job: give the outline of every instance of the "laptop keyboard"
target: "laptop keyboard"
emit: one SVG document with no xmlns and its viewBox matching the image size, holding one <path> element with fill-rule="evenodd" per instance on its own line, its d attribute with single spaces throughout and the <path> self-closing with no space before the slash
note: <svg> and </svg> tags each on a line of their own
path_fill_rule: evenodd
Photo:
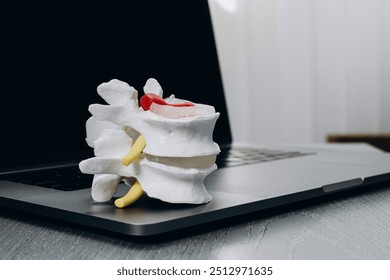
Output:
<svg viewBox="0 0 390 280">
<path fill-rule="evenodd" d="M 70 191 L 89 188 L 91 187 L 92 183 L 93 176 L 81 173 L 79 169 L 77 163 L 75 165 L 45 169 L 26 171 L 16 173 L 4 174 L 0 175 L 0 180 L 4 180 L 31 185 L 55 189 L 66 191 Z"/>
<path fill-rule="evenodd" d="M 64 191 L 70 191 L 91 188 L 93 176 L 81 173 L 76 163 L 75 165 L 45 169 L 34 170 L 5 174 L 0 175 L 0 180 L 4 180 L 31 185 L 61 190 Z M 233 148 L 235 149 L 223 150 L 217 158 L 217 164 L 219 168 L 228 167 L 272 161 L 308 155 L 310 154 L 297 151 L 288 151 L 272 150 L 248 148 Z"/>
<path fill-rule="evenodd" d="M 217 163 L 218 167 L 230 167 L 242 165 L 273 161 L 302 156 L 309 155 L 313 153 L 305 153 L 298 151 L 293 151 L 271 150 L 267 149 L 247 148 L 244 147 L 240 148 L 236 147 L 228 150 L 222 150 L 221 154 L 217 157 Z"/>
</svg>

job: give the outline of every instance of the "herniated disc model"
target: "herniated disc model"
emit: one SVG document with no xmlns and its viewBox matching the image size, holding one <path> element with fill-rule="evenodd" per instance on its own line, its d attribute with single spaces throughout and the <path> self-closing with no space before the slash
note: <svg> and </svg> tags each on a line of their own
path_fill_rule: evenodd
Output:
<svg viewBox="0 0 390 280">
<path fill-rule="evenodd" d="M 115 205 L 120 208 L 125 207 L 133 203 L 144 193 L 153 198 L 172 203 L 183 203 L 200 204 L 210 202 L 212 198 L 205 188 L 203 183 L 206 176 L 218 168 L 215 163 L 216 157 L 220 152 L 219 146 L 213 142 L 212 136 L 215 125 L 219 115 L 212 106 L 194 103 L 186 100 L 177 99 L 174 94 L 163 100 L 163 91 L 159 83 L 154 79 L 148 79 L 143 89 L 145 94 L 141 97 L 139 106 L 137 91 L 126 83 L 115 79 L 98 86 L 97 92 L 109 105 L 93 104 L 89 107 L 92 117 L 88 119 L 86 124 L 87 136 L 86 140 L 89 146 L 94 148 L 95 157 L 84 160 L 78 165 L 83 173 L 94 175 L 92 186 L 92 198 L 98 202 L 105 202 L 110 200 L 116 193 L 119 183 L 123 181 L 131 187 L 129 191 L 125 196 L 115 200 Z"/>
</svg>

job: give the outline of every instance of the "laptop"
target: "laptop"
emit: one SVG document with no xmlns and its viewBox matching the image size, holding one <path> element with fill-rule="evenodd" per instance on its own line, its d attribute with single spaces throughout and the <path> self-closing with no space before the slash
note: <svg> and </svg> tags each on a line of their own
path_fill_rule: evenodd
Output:
<svg viewBox="0 0 390 280">
<path fill-rule="evenodd" d="M 208 4 L 206 0 L 186 1 L 176 0 L 158 1 L 154 0 L 132 1 L 66 1 L 9 1 L 2 3 L 0 59 L 1 75 L 1 121 L 2 125 L 0 159 L 0 206 L 29 212 L 65 221 L 134 236 L 150 236 L 231 218 L 241 215 L 320 197 L 357 188 L 366 189 L 390 179 L 390 156 L 384 153 L 368 153 L 338 152 L 305 148 L 293 149 L 281 146 L 235 146 L 232 137 Z M 91 197 L 92 176 L 81 174 L 77 166 L 81 160 L 91 157 L 93 150 L 85 143 L 85 122 L 90 116 L 88 104 L 104 102 L 95 91 L 97 86 L 114 78 L 127 82 L 141 92 L 145 81 L 151 77 L 156 78 L 167 93 L 196 102 L 213 105 L 220 114 L 214 133 L 214 141 L 220 145 L 222 151 L 217 160 L 218 169 L 205 179 L 205 186 L 214 198 L 212 202 L 203 205 L 171 204 L 144 196 L 132 206 L 122 209 L 115 208 L 112 201 L 105 203 L 94 202 Z M 118 190 L 117 197 L 127 192 L 128 188 L 123 183 Z"/>
</svg>

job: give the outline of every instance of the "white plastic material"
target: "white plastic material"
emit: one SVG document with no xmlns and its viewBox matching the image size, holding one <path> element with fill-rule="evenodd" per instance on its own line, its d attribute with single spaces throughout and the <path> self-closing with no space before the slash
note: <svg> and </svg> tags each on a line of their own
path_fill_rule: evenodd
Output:
<svg viewBox="0 0 390 280">
<path fill-rule="evenodd" d="M 120 126 L 108 121 L 104 121 L 98 120 L 94 117 L 92 116 L 87 120 L 86 125 L 86 132 L 87 134 L 86 141 L 89 146 L 93 148 L 94 146 L 94 141 L 98 139 L 103 131 L 107 129 L 121 129 L 121 126 Z"/>
<path fill-rule="evenodd" d="M 97 92 L 108 104 L 113 105 L 123 105 L 132 103 L 134 104 L 137 98 L 137 91 L 126 83 L 118 80 L 114 79 L 107 83 L 103 83 L 97 87 Z"/>
<path fill-rule="evenodd" d="M 143 89 L 144 89 L 144 93 L 153 93 L 161 97 L 163 96 L 163 90 L 159 83 L 158 83 L 156 79 L 152 78 L 151 78 L 149 79 L 148 79 Z"/>
<path fill-rule="evenodd" d="M 168 106 L 164 105 L 160 105 L 156 103 L 152 103 L 150 107 L 150 110 L 155 113 L 161 116 L 168 118 L 175 118 L 173 119 L 192 117 L 204 115 L 210 115 L 215 114 L 215 109 L 211 106 L 198 104 L 194 106 L 176 107 Z"/>
<path fill-rule="evenodd" d="M 94 104 L 88 107 L 93 116 L 87 121 L 87 143 L 94 148 L 95 157 L 80 162 L 79 166 L 82 173 L 94 174 L 92 193 L 93 199 L 100 202 L 110 200 L 114 195 L 121 180 L 126 182 L 138 180 L 148 196 L 172 203 L 193 203 L 197 204 L 209 202 L 212 198 L 205 188 L 203 182 L 206 176 L 216 169 L 215 160 L 217 155 L 220 151 L 219 146 L 211 140 L 215 123 L 219 115 L 212 106 L 199 104 L 189 107 L 176 107 L 152 104 L 153 109 L 145 111 L 138 106 L 137 90 L 120 80 L 113 80 L 98 87 L 98 92 L 109 105 Z M 145 137 L 146 145 L 141 156 L 128 166 L 123 165 L 121 160 L 129 151 L 134 141 L 141 134 Z M 154 93 L 162 96 L 162 88 L 155 79 L 149 79 L 144 88 L 147 93 Z M 165 100 L 170 103 L 183 101 L 172 96 Z"/>
</svg>

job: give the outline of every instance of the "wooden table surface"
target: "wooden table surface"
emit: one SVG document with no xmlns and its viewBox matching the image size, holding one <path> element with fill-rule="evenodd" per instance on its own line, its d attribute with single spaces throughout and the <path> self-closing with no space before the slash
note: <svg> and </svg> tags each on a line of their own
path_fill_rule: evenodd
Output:
<svg viewBox="0 0 390 280">
<path fill-rule="evenodd" d="M 389 185 L 362 193 L 355 193 L 293 208 L 287 208 L 260 215 L 256 214 L 196 231 L 173 234 L 154 239 L 145 239 L 133 238 L 59 222 L 0 208 L 0 259 L 390 259 L 390 182 Z"/>
</svg>

